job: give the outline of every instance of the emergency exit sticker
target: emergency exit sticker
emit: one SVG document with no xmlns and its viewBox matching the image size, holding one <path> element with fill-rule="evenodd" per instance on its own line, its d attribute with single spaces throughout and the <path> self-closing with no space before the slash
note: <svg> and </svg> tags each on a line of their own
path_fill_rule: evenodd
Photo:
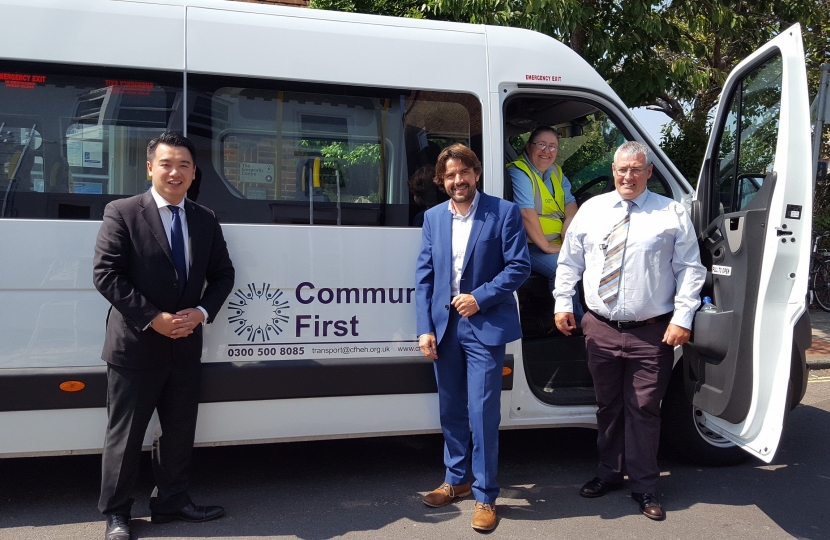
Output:
<svg viewBox="0 0 830 540">
<path fill-rule="evenodd" d="M 526 74 L 526 81 L 554 82 L 561 82 L 563 77 L 556 75 L 534 74 Z"/>
<path fill-rule="evenodd" d="M 712 273 L 716 275 L 730 276 L 732 268 L 728 266 L 716 265 L 712 265 Z"/>
</svg>

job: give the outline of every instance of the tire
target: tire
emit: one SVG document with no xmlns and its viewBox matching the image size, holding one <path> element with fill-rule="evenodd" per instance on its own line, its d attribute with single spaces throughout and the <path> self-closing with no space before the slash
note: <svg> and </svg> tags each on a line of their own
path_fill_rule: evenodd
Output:
<svg viewBox="0 0 830 540">
<path fill-rule="evenodd" d="M 727 439 L 705 428 L 698 420 L 703 413 L 691 404 L 685 394 L 681 362 L 675 367 L 669 387 L 662 403 L 661 414 L 661 446 L 693 463 L 708 466 L 728 466 L 740 464 L 748 459 L 750 455 Z"/>
<path fill-rule="evenodd" d="M 830 312 L 830 269 L 825 261 L 815 261 L 815 271 L 812 277 L 812 287 L 814 295 L 814 300 L 819 307 L 826 312 Z"/>
</svg>

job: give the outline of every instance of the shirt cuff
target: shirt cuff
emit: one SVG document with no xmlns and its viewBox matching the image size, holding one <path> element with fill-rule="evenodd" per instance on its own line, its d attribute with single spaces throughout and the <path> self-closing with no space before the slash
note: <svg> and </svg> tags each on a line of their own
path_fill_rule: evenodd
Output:
<svg viewBox="0 0 830 540">
<path fill-rule="evenodd" d="M 555 306 L 554 313 L 573 313 L 573 303 L 571 297 L 557 297 L 555 300 Z"/>
<path fill-rule="evenodd" d="M 420 341 L 420 339 L 424 336 L 430 335 L 434 336 L 434 333 L 430 332 L 426 333 L 425 333 L 418 336 L 418 340 Z"/>
<path fill-rule="evenodd" d="M 691 313 L 685 310 L 675 310 L 674 314 L 670 322 L 670 323 L 683 328 L 687 330 L 691 330 L 693 322 L 694 317 L 694 313 Z"/>
<path fill-rule="evenodd" d="M 204 324 L 208 324 L 209 322 L 209 317 L 208 313 L 205 308 L 201 306 L 197 306 L 197 310 L 198 309 L 203 313 L 204 317 L 203 325 Z"/>
</svg>

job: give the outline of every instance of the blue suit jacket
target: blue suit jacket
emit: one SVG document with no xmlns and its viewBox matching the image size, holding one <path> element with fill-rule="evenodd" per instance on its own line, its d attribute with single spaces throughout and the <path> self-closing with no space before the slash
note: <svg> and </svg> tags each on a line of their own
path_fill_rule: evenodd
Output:
<svg viewBox="0 0 830 540">
<path fill-rule="evenodd" d="M 476 336 L 483 344 L 491 346 L 500 345 L 521 338 L 521 330 L 516 303 L 513 294 L 530 274 L 530 262 L 526 236 L 519 209 L 515 204 L 481 192 L 463 264 L 460 292 L 473 295 L 481 310 L 469 318 Z M 442 203 L 425 212 L 422 233 L 422 244 L 416 267 L 416 290 L 417 334 L 434 333 L 439 344 L 446 330 L 451 306 L 452 216 L 447 203 Z"/>
</svg>

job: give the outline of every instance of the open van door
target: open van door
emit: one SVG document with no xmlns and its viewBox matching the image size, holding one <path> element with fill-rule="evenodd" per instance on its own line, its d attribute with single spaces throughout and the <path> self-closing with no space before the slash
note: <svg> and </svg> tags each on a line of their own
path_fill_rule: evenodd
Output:
<svg viewBox="0 0 830 540">
<path fill-rule="evenodd" d="M 709 274 L 702 295 L 712 296 L 719 313 L 696 313 L 692 339 L 683 349 L 683 368 L 686 393 L 694 407 L 697 425 L 734 443 L 768 463 L 777 449 L 788 404 L 788 389 L 793 351 L 793 328 L 806 309 L 812 214 L 812 177 L 810 157 L 810 119 L 804 54 L 800 26 L 795 24 L 738 65 L 725 82 L 691 213 L 700 238 L 701 256 Z"/>
</svg>

